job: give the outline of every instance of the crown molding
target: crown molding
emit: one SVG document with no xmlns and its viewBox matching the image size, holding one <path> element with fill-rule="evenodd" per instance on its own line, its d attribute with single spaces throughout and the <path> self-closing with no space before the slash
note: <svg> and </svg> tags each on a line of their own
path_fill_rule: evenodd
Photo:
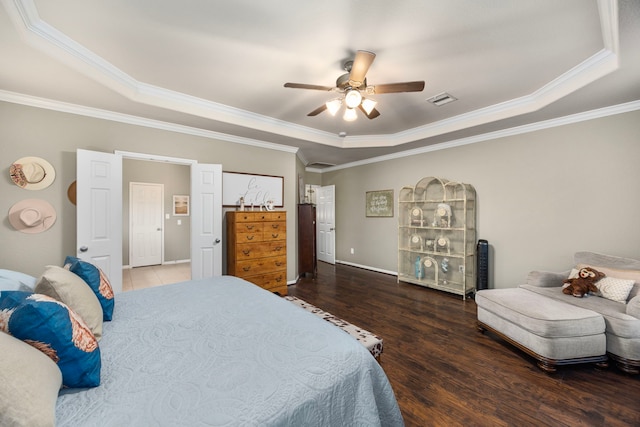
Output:
<svg viewBox="0 0 640 427">
<path fill-rule="evenodd" d="M 467 145 L 495 139 L 528 133 L 540 130 L 547 129 L 599 118 L 640 110 L 640 100 L 589 111 L 558 118 L 535 123 L 469 137 L 445 142 L 377 157 L 330 167 L 321 169 L 315 168 L 305 168 L 307 172 L 323 173 L 390 160 L 396 159 Z"/>
<path fill-rule="evenodd" d="M 484 108 L 449 119 L 394 134 L 340 137 L 336 135 L 231 107 L 196 97 L 140 82 L 76 42 L 41 19 L 33 0 L 1 0 L 16 28 L 28 43 L 56 59 L 133 101 L 253 129 L 340 148 L 386 147 L 399 145 L 535 111 L 608 74 L 618 68 L 619 33 L 618 26 L 618 9 L 616 0 L 598 0 L 598 5 L 604 49 L 593 56 L 532 93 L 516 99 Z"/>
<path fill-rule="evenodd" d="M 6 91 L 0 89 L 0 101 L 18 104 L 61 112 L 122 123 L 202 137 L 209 139 L 246 145 L 273 150 L 294 153 L 298 152 L 299 148 L 291 146 L 273 143 L 212 131 L 156 120 L 73 104 Z"/>
</svg>

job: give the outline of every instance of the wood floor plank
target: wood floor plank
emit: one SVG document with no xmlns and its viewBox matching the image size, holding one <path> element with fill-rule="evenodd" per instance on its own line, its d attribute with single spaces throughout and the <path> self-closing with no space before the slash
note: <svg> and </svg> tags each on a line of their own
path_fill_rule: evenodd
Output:
<svg viewBox="0 0 640 427">
<path fill-rule="evenodd" d="M 320 262 L 318 278 L 301 278 L 297 284 L 289 287 L 289 293 L 384 338 L 384 350 L 381 363 L 393 387 L 407 426 L 640 426 L 640 376 L 630 377 L 613 367 L 599 371 L 592 365 L 561 366 L 555 374 L 546 374 L 537 367 L 534 359 L 489 333 L 481 334 L 476 327 L 476 306 L 473 299 L 462 300 L 459 296 L 396 281 L 397 277 L 339 264 L 335 266 Z"/>
</svg>

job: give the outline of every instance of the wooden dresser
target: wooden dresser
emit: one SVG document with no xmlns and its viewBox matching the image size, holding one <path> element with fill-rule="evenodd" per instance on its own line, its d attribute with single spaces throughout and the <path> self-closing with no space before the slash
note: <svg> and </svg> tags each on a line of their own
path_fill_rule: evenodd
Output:
<svg viewBox="0 0 640 427">
<path fill-rule="evenodd" d="M 265 289 L 283 295 L 287 295 L 286 211 L 230 211 L 226 213 L 227 225 L 227 274 L 240 277 Z"/>
</svg>

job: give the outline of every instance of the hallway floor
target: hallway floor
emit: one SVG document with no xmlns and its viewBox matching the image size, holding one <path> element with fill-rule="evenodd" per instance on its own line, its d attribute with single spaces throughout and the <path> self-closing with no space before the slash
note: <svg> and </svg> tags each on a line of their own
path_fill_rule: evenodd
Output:
<svg viewBox="0 0 640 427">
<path fill-rule="evenodd" d="M 123 270 L 123 291 L 135 290 L 145 288 L 175 283 L 190 280 L 191 276 L 191 264 L 187 262 L 183 263 L 136 267 Z"/>
</svg>

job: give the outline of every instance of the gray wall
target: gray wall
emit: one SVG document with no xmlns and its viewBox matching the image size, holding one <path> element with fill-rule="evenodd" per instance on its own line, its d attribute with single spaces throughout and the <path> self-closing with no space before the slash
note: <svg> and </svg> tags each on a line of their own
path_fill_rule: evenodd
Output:
<svg viewBox="0 0 640 427">
<path fill-rule="evenodd" d="M 563 270 L 571 266 L 573 253 L 581 249 L 640 259 L 640 226 L 637 221 L 640 210 L 640 142 L 640 111 L 632 112 L 485 142 L 330 172 L 322 173 L 321 185 L 336 185 L 337 259 L 382 270 L 397 271 L 397 212 L 395 218 L 366 218 L 364 210 L 365 191 L 395 188 L 414 184 L 423 176 L 437 176 L 472 184 L 478 192 L 478 237 L 489 240 L 492 250 L 492 287 L 513 287 L 522 282 L 530 269 Z M 295 280 L 297 271 L 295 230 L 298 177 L 304 171 L 294 153 L 271 150 L 6 103 L 0 103 L 0 146 L 2 150 L 2 177 L 0 181 L 0 209 L 5 213 L 0 230 L 0 268 L 11 268 L 35 275 L 40 274 L 44 265 L 61 263 L 65 255 L 75 253 L 75 207 L 67 200 L 66 189 L 75 179 L 75 149 L 80 148 L 109 152 L 123 150 L 194 159 L 204 163 L 221 163 L 224 170 L 285 176 L 285 208 L 288 212 L 288 281 Z M 42 234 L 28 235 L 14 231 L 5 214 L 16 201 L 33 197 L 46 199 L 57 208 L 58 220 L 54 227 Z M 54 165 L 58 175 L 50 188 L 36 192 L 20 189 L 11 182 L 8 171 L 10 163 L 23 156 L 41 156 Z M 315 176 L 304 175 L 307 183 L 319 184 Z"/>
<path fill-rule="evenodd" d="M 414 186 L 421 177 L 434 176 L 471 184 L 477 189 L 478 205 L 477 212 L 478 238 L 487 239 L 491 246 L 492 264 L 490 282 L 492 287 L 513 287 L 521 284 L 531 269 L 564 270 L 571 267 L 573 253 L 582 249 L 640 259 L 640 125 L 640 112 L 636 111 L 489 141 L 341 170 L 323 173 L 322 185 L 336 185 L 336 258 L 342 261 L 397 272 L 397 211 L 394 218 L 365 218 L 365 191 L 394 188 L 397 200 L 398 190 L 405 185 Z M 349 248 L 355 248 L 355 255 L 349 254 Z"/>
<path fill-rule="evenodd" d="M 129 236 L 130 182 L 138 182 L 164 184 L 164 198 L 163 203 L 164 213 L 170 215 L 170 219 L 164 219 L 164 257 L 163 262 L 190 260 L 190 216 L 173 216 L 173 195 L 190 195 L 190 166 L 129 159 L 123 159 L 123 166 L 123 265 L 129 265 Z M 176 223 L 179 219 L 181 224 Z"/>
<path fill-rule="evenodd" d="M 0 229 L 0 268 L 18 270 L 36 276 L 41 274 L 45 265 L 53 264 L 60 265 L 66 255 L 76 253 L 76 208 L 67 200 L 67 187 L 76 179 L 76 152 L 78 148 L 106 152 L 117 150 L 145 153 L 196 160 L 202 163 L 222 163 L 222 170 L 284 176 L 284 209 L 289 212 L 287 226 L 289 230 L 295 230 L 295 215 L 297 188 L 296 159 L 295 153 L 232 143 L 196 136 L 53 111 L 4 102 L 0 102 L 0 144 L 2 160 L 0 170 L 0 211 L 4 212 Z M 6 214 L 13 204 L 26 198 L 39 198 L 47 200 L 57 209 L 57 223 L 44 233 L 29 235 L 15 231 L 8 221 Z M 27 191 L 14 185 L 9 176 L 9 168 L 12 162 L 23 156 L 39 156 L 50 162 L 56 168 L 56 179 L 49 188 L 38 191 Z M 287 277 L 292 282 L 296 277 L 295 250 L 289 250 Z M 295 248 L 295 233 L 289 233 L 287 241 L 288 248 Z"/>
</svg>

